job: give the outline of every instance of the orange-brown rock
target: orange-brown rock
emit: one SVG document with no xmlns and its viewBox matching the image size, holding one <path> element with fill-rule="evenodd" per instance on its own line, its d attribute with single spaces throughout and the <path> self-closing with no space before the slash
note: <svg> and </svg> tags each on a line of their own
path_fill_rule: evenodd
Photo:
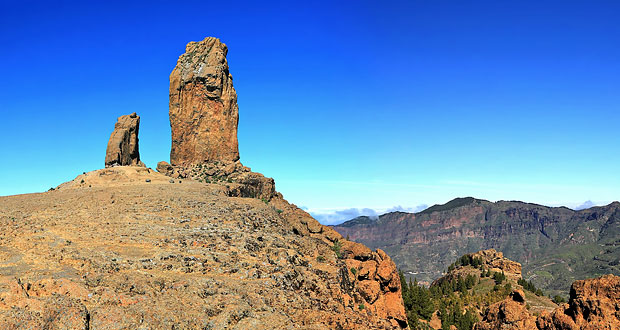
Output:
<svg viewBox="0 0 620 330">
<path fill-rule="evenodd" d="M 620 277 L 612 275 L 608 275 L 593 279 L 575 281 L 571 287 L 570 294 L 569 303 L 562 306 L 550 314 L 546 314 L 539 318 L 538 323 L 539 328 L 546 330 L 550 329 L 561 330 L 575 329 L 583 330 L 606 329 L 620 329 Z"/>
<path fill-rule="evenodd" d="M 167 176 L 144 167 L 122 166 L 87 172 L 47 193 L 0 197 L 0 319 L 0 329 L 140 329 L 202 328 L 221 329 L 403 329 L 407 326 L 395 264 L 381 251 L 373 252 L 364 246 L 336 236 L 303 211 L 276 195 L 269 201 L 228 196 L 227 182 L 207 183 L 186 179 L 172 184 Z M 388 282 L 376 275 L 380 264 L 386 276 L 392 279 Z"/>
<path fill-rule="evenodd" d="M 523 292 L 519 290 L 515 290 L 506 300 L 496 303 L 490 306 L 485 313 L 482 321 L 476 324 L 474 328 L 476 330 L 492 330 L 501 329 L 524 330 L 536 329 L 536 319 L 527 309 L 524 299 L 525 296 Z"/>
<path fill-rule="evenodd" d="M 107 147 L 105 162 L 105 167 L 120 166 L 143 165 L 140 160 L 139 147 L 138 143 L 139 141 L 138 136 L 139 130 L 140 118 L 135 112 L 129 115 L 120 116 L 116 122 L 114 130 L 111 135 Z"/>
<path fill-rule="evenodd" d="M 186 52 L 179 57 L 177 64 L 170 76 L 169 112 L 172 135 L 172 144 L 170 156 L 170 163 L 175 166 L 197 164 L 211 161 L 235 161 L 239 159 L 238 142 L 237 137 L 238 115 L 237 95 L 234 88 L 226 57 L 228 50 L 227 46 L 216 38 L 209 37 L 199 42 L 190 42 L 186 47 Z"/>
<path fill-rule="evenodd" d="M 496 272 L 502 272 L 508 277 L 516 279 L 520 279 L 522 276 L 522 267 L 520 263 L 516 262 L 504 257 L 502 252 L 497 251 L 494 249 L 489 249 L 487 250 L 483 250 L 475 253 L 469 254 L 473 257 L 481 258 L 485 266 L 489 269 Z"/>
<path fill-rule="evenodd" d="M 486 312 L 482 321 L 476 324 L 475 329 L 479 330 L 494 329 L 512 329 L 519 330 L 523 329 L 554 330 L 571 330 L 620 329 L 620 277 L 612 275 L 607 275 L 599 278 L 575 281 L 571 288 L 569 303 L 562 305 L 551 312 L 543 312 L 541 316 L 537 318 L 525 307 L 523 292 L 517 291 L 513 292 L 510 298 L 490 306 Z"/>
<path fill-rule="evenodd" d="M 256 172 L 252 172 L 251 169 L 245 166 L 239 161 L 230 162 L 220 161 L 212 161 L 190 166 L 173 166 L 164 161 L 160 161 L 157 166 L 158 172 L 176 179 L 191 179 L 199 182 L 210 183 L 219 183 L 226 184 L 228 191 L 228 195 L 232 197 L 250 197 L 268 201 L 279 194 L 275 191 L 275 183 L 273 179 Z M 321 231 L 322 227 L 313 226 L 311 229 L 317 232 Z"/>
<path fill-rule="evenodd" d="M 173 138 L 170 163 L 160 161 L 155 172 L 148 168 L 133 166 L 112 167 L 83 174 L 47 193 L 0 197 L 0 306 L 0 329 L 226 329 L 406 329 L 407 325 L 398 273 L 392 260 L 381 250 L 374 252 L 364 245 L 348 241 L 332 229 L 321 225 L 307 213 L 286 201 L 275 189 L 274 181 L 250 170 L 239 162 L 236 133 L 238 113 L 235 93 L 226 61 L 226 46 L 213 37 L 198 43 L 190 43 L 171 74 L 170 116 Z"/>
<path fill-rule="evenodd" d="M 359 288 L 363 298 L 371 305 L 376 301 L 378 297 L 381 292 L 381 287 L 378 281 L 371 280 L 364 280 L 359 282 Z"/>
</svg>

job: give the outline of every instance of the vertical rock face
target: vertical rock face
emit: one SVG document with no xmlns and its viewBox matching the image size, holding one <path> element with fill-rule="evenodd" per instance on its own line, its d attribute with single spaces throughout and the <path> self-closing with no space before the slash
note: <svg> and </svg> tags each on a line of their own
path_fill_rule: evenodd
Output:
<svg viewBox="0 0 620 330">
<path fill-rule="evenodd" d="M 140 118 L 135 112 L 129 115 L 125 115 L 118 118 L 115 128 L 110 137 L 107 148 L 105 162 L 105 167 L 133 165 L 142 165 L 140 159 L 138 141 L 138 137 Z"/>
<path fill-rule="evenodd" d="M 216 38 L 209 37 L 199 42 L 190 42 L 186 47 L 186 52 L 179 57 L 177 64 L 170 76 L 169 112 L 172 135 L 172 144 L 170 158 L 171 164 L 176 166 L 198 164 L 211 161 L 237 161 L 239 157 L 237 136 L 238 114 L 237 95 L 233 85 L 226 57 L 228 49 L 226 45 Z"/>
</svg>

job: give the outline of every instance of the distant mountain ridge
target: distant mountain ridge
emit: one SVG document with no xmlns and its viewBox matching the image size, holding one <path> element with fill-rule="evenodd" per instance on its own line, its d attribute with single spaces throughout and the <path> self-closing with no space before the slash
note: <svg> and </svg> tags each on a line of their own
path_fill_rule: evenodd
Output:
<svg viewBox="0 0 620 330">
<path fill-rule="evenodd" d="M 509 258 L 523 264 L 524 278 L 529 279 L 550 293 L 566 293 L 574 280 L 604 275 L 609 273 L 620 274 L 620 203 L 614 202 L 608 205 L 576 211 L 565 207 L 552 207 L 516 201 L 504 201 L 492 202 L 471 197 L 458 198 L 441 205 L 436 205 L 417 213 L 394 212 L 381 215 L 375 220 L 369 217 L 359 217 L 332 227 L 344 236 L 371 247 L 384 249 L 405 273 L 422 281 L 430 281 L 440 276 L 453 259 L 464 254 L 491 248 L 501 251 Z"/>
</svg>

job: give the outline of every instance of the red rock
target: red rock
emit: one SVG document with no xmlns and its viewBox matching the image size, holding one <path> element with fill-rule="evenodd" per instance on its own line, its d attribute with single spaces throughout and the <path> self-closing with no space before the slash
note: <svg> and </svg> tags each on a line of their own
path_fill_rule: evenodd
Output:
<svg viewBox="0 0 620 330">
<path fill-rule="evenodd" d="M 361 263 L 360 268 L 358 272 L 358 278 L 363 279 L 374 279 L 376 274 L 377 268 L 378 265 L 376 261 L 372 260 L 368 260 Z"/>
<path fill-rule="evenodd" d="M 372 252 L 369 248 L 362 244 L 350 241 L 344 240 L 342 242 L 342 252 L 347 258 L 351 258 L 364 261 L 365 260 L 369 260 L 372 256 Z"/>
<path fill-rule="evenodd" d="M 390 281 L 394 275 L 395 270 L 395 266 L 393 266 L 393 262 L 389 259 L 384 259 L 379 265 L 379 266 L 377 270 L 377 275 L 382 281 L 382 282 L 386 284 L 390 282 Z"/>
<path fill-rule="evenodd" d="M 364 280 L 359 282 L 359 289 L 362 296 L 367 302 L 371 304 L 375 302 L 381 292 L 380 284 L 373 280 Z"/>
</svg>

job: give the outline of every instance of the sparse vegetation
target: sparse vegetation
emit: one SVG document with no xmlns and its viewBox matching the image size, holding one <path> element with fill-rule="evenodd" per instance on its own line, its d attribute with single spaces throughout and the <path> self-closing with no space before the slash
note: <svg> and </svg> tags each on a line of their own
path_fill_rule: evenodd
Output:
<svg viewBox="0 0 620 330">
<path fill-rule="evenodd" d="M 493 279 L 497 285 L 501 284 L 502 283 L 506 280 L 506 276 L 505 276 L 504 272 L 498 273 L 500 272 L 493 272 L 493 276 L 492 274 Z"/>
<path fill-rule="evenodd" d="M 338 258 L 342 258 L 342 254 L 341 249 L 342 249 L 342 245 L 340 241 L 336 240 L 331 248 L 335 253 Z"/>
<path fill-rule="evenodd" d="M 474 324 L 479 321 L 478 312 L 490 305 L 506 298 L 513 291 L 513 283 L 509 282 L 503 272 L 494 272 L 484 268 L 484 262 L 483 258 L 464 255 L 448 267 L 448 275 L 437 280 L 427 287 L 418 283 L 417 279 L 406 281 L 404 274 L 400 272 L 403 299 L 409 323 L 412 329 L 428 329 L 428 323 L 435 312 L 441 321 L 442 329 L 451 329 L 453 325 L 457 330 L 471 330 Z M 467 267 L 464 272 L 456 270 L 463 267 Z"/>
<path fill-rule="evenodd" d="M 525 290 L 527 290 L 537 295 L 538 296 L 542 296 L 544 295 L 543 291 L 539 288 L 536 287 L 531 281 L 527 281 L 523 279 L 519 279 L 517 283 L 522 286 Z"/>
<path fill-rule="evenodd" d="M 562 304 L 567 302 L 565 298 L 561 296 L 557 295 L 553 297 L 552 301 L 556 304 Z"/>
</svg>

